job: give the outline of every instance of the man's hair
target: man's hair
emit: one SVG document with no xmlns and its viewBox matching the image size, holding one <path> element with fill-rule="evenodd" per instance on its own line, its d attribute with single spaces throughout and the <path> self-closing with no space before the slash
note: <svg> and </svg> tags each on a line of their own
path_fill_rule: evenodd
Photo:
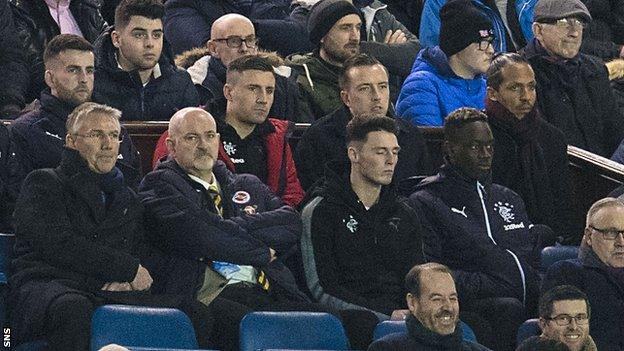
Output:
<svg viewBox="0 0 624 351">
<path fill-rule="evenodd" d="M 574 286 L 568 285 L 561 285 L 552 288 L 544 293 L 539 300 L 538 315 L 542 318 L 551 318 L 551 314 L 553 313 L 553 306 L 555 301 L 572 300 L 581 300 L 585 301 L 587 308 L 587 313 L 589 318 L 591 310 L 589 302 L 586 294 Z"/>
<path fill-rule="evenodd" d="M 443 273 L 447 273 L 452 276 L 451 270 L 445 265 L 433 262 L 413 266 L 405 277 L 405 287 L 407 291 L 411 293 L 414 297 L 419 298 L 421 293 L 421 284 L 420 277 L 422 272 L 426 271 L 430 271 Z"/>
<path fill-rule="evenodd" d="M 237 72 L 239 73 L 251 70 L 255 70 L 267 72 L 274 74 L 274 69 L 270 62 L 267 58 L 262 55 L 245 55 L 234 60 L 228 65 L 226 78 L 226 82 L 230 82 L 231 76 L 232 73 Z"/>
<path fill-rule="evenodd" d="M 112 107 L 105 105 L 92 102 L 85 102 L 74 109 L 69 115 L 66 122 L 66 129 L 68 134 L 75 133 L 75 129 L 78 124 L 84 119 L 96 113 L 106 114 L 118 121 L 121 117 L 121 111 Z"/>
<path fill-rule="evenodd" d="M 567 345 L 562 342 L 557 340 L 551 339 L 541 336 L 536 336 L 526 340 L 521 344 L 517 347 L 516 351 L 570 351 Z"/>
<path fill-rule="evenodd" d="M 77 35 L 71 34 L 61 34 L 54 37 L 47 45 L 44 52 L 43 59 L 44 63 L 47 67 L 50 63 L 51 60 L 56 59 L 61 52 L 68 50 L 76 50 L 80 51 L 93 52 L 94 48 L 86 39 Z"/>
<path fill-rule="evenodd" d="M 586 218 L 586 226 L 589 226 L 591 220 L 596 213 L 600 210 L 604 208 L 611 207 L 624 207 L 624 201 L 618 198 L 608 197 L 597 201 L 592 205 L 588 211 Z"/>
<path fill-rule="evenodd" d="M 524 64 L 530 67 L 529 62 L 525 58 L 520 55 L 516 53 L 499 53 L 494 56 L 486 73 L 487 81 L 487 86 L 495 89 L 499 88 L 503 81 L 502 70 L 507 66 L 511 64 Z"/>
<path fill-rule="evenodd" d="M 477 109 L 464 107 L 456 110 L 451 113 L 445 118 L 444 127 L 444 134 L 446 142 L 455 142 L 458 138 L 461 129 L 468 124 L 476 122 L 483 122 L 487 123 L 487 116 L 481 111 Z"/>
<path fill-rule="evenodd" d="M 353 56 L 346 60 L 343 64 L 343 72 L 339 79 L 339 88 L 344 89 L 348 83 L 349 79 L 349 71 L 353 68 L 358 67 L 378 65 L 381 65 L 388 76 L 388 72 L 385 66 L 379 61 L 377 59 L 366 54 L 358 54 Z"/>
<path fill-rule="evenodd" d="M 365 142 L 369 133 L 377 131 L 383 131 L 395 134 L 397 133 L 397 128 L 395 120 L 386 116 L 380 115 L 362 115 L 364 116 L 353 117 L 346 126 L 347 136 L 347 144 L 354 142 Z"/>
<path fill-rule="evenodd" d="M 132 16 L 140 16 L 152 19 L 163 19 L 165 11 L 161 0 L 122 0 L 116 8 L 115 13 L 115 28 L 120 29 L 126 27 L 130 21 Z"/>
</svg>

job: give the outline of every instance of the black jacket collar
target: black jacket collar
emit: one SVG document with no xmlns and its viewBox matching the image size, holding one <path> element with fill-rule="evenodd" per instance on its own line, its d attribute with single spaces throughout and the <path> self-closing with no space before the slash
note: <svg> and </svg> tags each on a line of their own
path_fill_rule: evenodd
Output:
<svg viewBox="0 0 624 351">
<path fill-rule="evenodd" d="M 53 121 L 55 125 L 62 125 L 65 130 L 65 124 L 68 116 L 73 110 L 75 106 L 69 104 L 50 94 L 49 90 L 46 90 L 41 93 L 40 97 L 41 109 L 49 113 L 48 117 Z"/>
</svg>

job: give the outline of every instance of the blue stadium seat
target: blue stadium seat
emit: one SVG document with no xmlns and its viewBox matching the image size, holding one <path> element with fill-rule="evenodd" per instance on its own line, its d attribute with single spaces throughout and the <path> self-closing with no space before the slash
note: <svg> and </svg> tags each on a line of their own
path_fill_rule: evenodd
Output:
<svg viewBox="0 0 624 351">
<path fill-rule="evenodd" d="M 574 259 L 578 257 L 578 246 L 571 246 L 557 245 L 555 246 L 549 246 L 542 249 L 541 254 L 541 264 L 540 264 L 542 272 L 546 272 L 549 267 L 556 262 L 569 259 Z"/>
<path fill-rule="evenodd" d="M 540 330 L 538 319 L 530 319 L 526 321 L 519 327 L 517 335 L 517 345 L 519 345 L 525 340 L 532 336 L 536 336 L 541 334 L 541 328 Z"/>
<path fill-rule="evenodd" d="M 113 343 L 124 346 L 146 347 L 172 349 L 197 349 L 198 345 L 193 327 L 188 317 L 181 311 L 176 309 L 121 305 L 105 305 L 96 309 L 92 318 L 92 329 L 91 350 L 97 350 L 106 345 Z"/>
<path fill-rule="evenodd" d="M 330 314 L 324 313 L 302 312 L 253 312 L 246 315 L 240 323 L 240 351 L 251 351 L 271 349 L 342 350 L 349 350 L 349 345 L 345 331 L 339 319 Z"/>
<path fill-rule="evenodd" d="M 0 233 L 0 284 L 7 284 L 7 277 L 6 273 L 13 253 L 13 247 L 15 239 L 15 234 L 6 234 Z"/>
<path fill-rule="evenodd" d="M 387 335 L 394 333 L 398 333 L 407 332 L 407 329 L 405 321 L 399 321 L 387 320 L 379 323 L 376 327 L 374 331 L 374 340 L 377 340 Z M 460 320 L 460 326 L 462 330 L 463 340 L 477 342 L 476 336 L 471 328 L 467 324 Z"/>
</svg>

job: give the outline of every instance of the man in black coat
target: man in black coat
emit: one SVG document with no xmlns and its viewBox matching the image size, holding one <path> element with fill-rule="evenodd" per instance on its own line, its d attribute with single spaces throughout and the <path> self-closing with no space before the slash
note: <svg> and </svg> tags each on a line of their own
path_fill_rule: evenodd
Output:
<svg viewBox="0 0 624 351">
<path fill-rule="evenodd" d="M 568 144 L 573 145 L 605 157 L 610 157 L 624 137 L 624 118 L 619 110 L 610 84 L 607 70 L 603 62 L 597 58 L 579 52 L 583 36 L 583 29 L 591 18 L 585 6 L 578 0 L 565 1 L 555 0 L 540 0 L 534 8 L 534 21 L 532 28 L 536 38 L 524 48 L 522 54 L 530 63 L 534 71 L 537 82 L 537 97 L 540 110 L 548 121 L 563 132 L 567 139 Z"/>
<path fill-rule="evenodd" d="M 46 88 L 44 80 L 44 66 L 43 57 L 46 45 L 56 36 L 60 34 L 75 34 L 81 36 L 93 44 L 107 26 L 99 11 L 99 1 L 93 0 L 76 0 L 55 2 L 42 0 L 12 0 L 14 18 L 19 44 L 26 56 L 26 67 L 30 75 L 26 81 L 17 83 L 23 85 L 26 94 L 24 103 L 28 103 L 39 97 L 42 90 Z"/>
<path fill-rule="evenodd" d="M 437 263 L 426 263 L 414 267 L 406 274 L 405 281 L 407 293 L 406 298 L 410 313 L 406 318 L 407 332 L 391 334 L 371 344 L 367 351 L 439 351 L 446 350 L 469 351 L 485 351 L 490 350 L 475 342 L 463 340 L 462 329 L 459 324 L 459 301 L 451 269 L 445 266 Z"/>
<path fill-rule="evenodd" d="M 76 108 L 68 118 L 68 131 L 61 164 L 53 169 L 43 169 L 32 172 L 25 181 L 15 210 L 16 226 L 15 258 L 12 263 L 9 279 L 10 291 L 9 296 L 10 316 L 13 341 L 17 343 L 43 338 L 48 342 L 50 350 L 88 350 L 90 342 L 90 321 L 94 309 L 103 304 L 116 303 L 162 307 L 174 307 L 183 310 L 193 322 L 200 346 L 211 347 L 213 316 L 211 307 L 192 299 L 177 295 L 157 296 L 150 293 L 154 277 L 159 277 L 166 265 L 164 257 L 144 241 L 143 208 L 134 192 L 123 184 L 123 174 L 115 167 L 120 139 L 119 110 L 93 103 L 85 103 Z M 214 318 L 220 318 L 222 311 L 214 311 Z"/>
<path fill-rule="evenodd" d="M 354 117 L 361 117 L 367 115 L 379 114 L 394 117 L 389 100 L 389 90 L 388 73 L 384 66 L 376 59 L 362 53 L 346 61 L 344 65 L 344 73 L 339 81 L 341 88 L 340 96 L 343 103 L 343 107 L 315 122 L 307 129 L 302 138 L 298 143 L 295 158 L 299 178 L 304 189 L 308 190 L 317 182 L 323 178 L 324 166 L 331 161 L 338 161 L 348 165 L 348 159 L 346 149 L 346 125 Z M 431 171 L 429 156 L 423 136 L 418 129 L 402 119 L 395 119 L 398 131 L 397 138 L 401 147 L 400 155 L 393 178 L 396 183 L 406 178 L 419 175 L 428 175 Z"/>
<path fill-rule="evenodd" d="M 168 47 L 164 41 L 162 22 L 164 7 L 159 0 L 142 1 L 136 0 L 124 0 L 116 9 L 115 26 L 101 36 L 96 44 L 96 61 L 95 84 L 93 97 L 94 101 L 112 106 L 121 110 L 123 114 L 123 120 L 147 120 L 168 121 L 173 114 L 181 108 L 198 105 L 198 95 L 188 73 L 175 67 L 172 61 Z"/>
<path fill-rule="evenodd" d="M 533 223 L 547 224 L 565 243 L 579 244 L 582 231 L 582 219 L 573 217 L 571 186 L 568 164 L 566 139 L 562 132 L 543 119 L 536 104 L 536 82 L 534 73 L 529 63 L 519 55 L 514 53 L 507 53 L 496 56 L 493 60 L 487 73 L 487 86 L 486 113 L 494 138 L 494 153 L 492 163 L 492 182 L 509 188 L 518 193 L 525 202 L 527 212 Z"/>
<path fill-rule="evenodd" d="M 587 295 L 591 309 L 591 317 L 589 329 L 599 351 L 614 351 L 624 349 L 624 279 L 624 202 L 618 198 L 605 198 L 594 203 L 588 212 L 585 233 L 580 249 L 578 259 L 557 262 L 549 268 L 544 279 L 542 290 L 547 291 L 553 287 L 565 284 L 575 286 Z"/>
<path fill-rule="evenodd" d="M 15 152 L 23 171 L 23 178 L 34 169 L 56 167 L 60 162 L 65 140 L 67 117 L 75 107 L 91 99 L 94 81 L 94 57 L 92 45 L 84 39 L 78 36 L 69 34 L 61 34 L 56 37 L 48 44 L 44 57 L 46 68 L 46 83 L 50 88 L 41 92 L 39 105 L 13 122 L 10 128 L 12 142 L 15 144 Z M 119 147 L 117 166 L 123 173 L 126 184 L 136 189 L 141 178 L 140 157 L 131 140 L 126 130 L 122 128 L 123 139 Z"/>
</svg>

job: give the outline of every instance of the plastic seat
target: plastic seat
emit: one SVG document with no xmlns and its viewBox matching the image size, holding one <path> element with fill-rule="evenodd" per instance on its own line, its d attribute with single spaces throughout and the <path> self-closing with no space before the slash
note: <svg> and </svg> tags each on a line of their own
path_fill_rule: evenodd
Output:
<svg viewBox="0 0 624 351">
<path fill-rule="evenodd" d="M 327 313 L 301 312 L 253 312 L 246 315 L 240 323 L 240 351 L 250 351 L 272 349 L 310 350 L 349 350 L 349 345 L 345 331 L 339 319 L 332 315 Z"/>
<path fill-rule="evenodd" d="M 529 319 L 522 324 L 519 328 L 517 334 L 517 345 L 519 345 L 525 340 L 532 336 L 537 336 L 541 334 L 541 329 L 539 325 L 538 319 Z"/>
<path fill-rule="evenodd" d="M 574 259 L 578 257 L 578 250 L 579 250 L 577 246 L 571 246 L 557 245 L 555 246 L 549 246 L 542 249 L 541 254 L 541 264 L 540 262 L 541 270 L 544 272 L 553 264 L 559 261 L 571 259 Z"/>
<path fill-rule="evenodd" d="M 92 329 L 91 350 L 97 350 L 104 346 L 112 343 L 128 347 L 145 347 L 171 349 L 197 349 L 198 345 L 193 327 L 188 317 L 180 310 L 168 308 L 155 308 L 138 306 L 118 305 L 105 305 L 96 309 L 92 318 Z"/>
<path fill-rule="evenodd" d="M 387 335 L 394 333 L 403 333 L 407 332 L 407 327 L 405 321 L 401 321 L 387 320 L 379 323 L 376 327 L 374 331 L 374 340 L 377 340 Z M 471 328 L 467 324 L 460 320 L 460 327 L 462 330 L 462 336 L 463 340 L 477 342 L 476 336 Z"/>
</svg>

